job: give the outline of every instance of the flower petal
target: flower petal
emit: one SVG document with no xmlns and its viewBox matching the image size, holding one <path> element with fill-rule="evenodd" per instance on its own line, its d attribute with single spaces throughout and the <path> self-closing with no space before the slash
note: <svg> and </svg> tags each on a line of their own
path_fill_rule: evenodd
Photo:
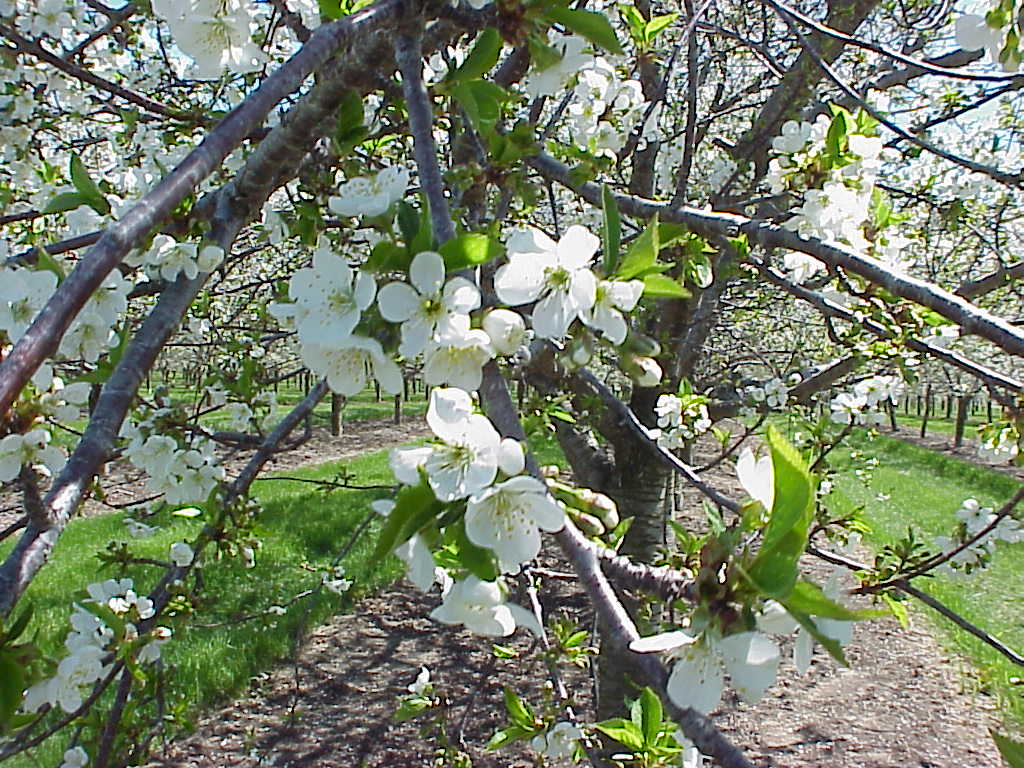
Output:
<svg viewBox="0 0 1024 768">
<path fill-rule="evenodd" d="M 410 280 L 417 290 L 425 297 L 437 296 L 441 291 L 445 276 L 445 268 L 442 256 L 438 253 L 433 251 L 424 251 L 415 256 L 409 269 Z"/>
<path fill-rule="evenodd" d="M 414 289 L 405 283 L 393 282 L 384 286 L 380 291 L 378 297 L 378 305 L 382 316 L 389 322 L 403 322 L 409 319 L 419 306 L 420 298 Z"/>
</svg>

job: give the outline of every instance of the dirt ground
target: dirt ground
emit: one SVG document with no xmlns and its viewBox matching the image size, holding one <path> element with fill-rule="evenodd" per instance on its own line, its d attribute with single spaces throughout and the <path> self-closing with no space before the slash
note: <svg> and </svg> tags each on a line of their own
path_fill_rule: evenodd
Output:
<svg viewBox="0 0 1024 768">
<path fill-rule="evenodd" d="M 423 737 L 420 720 L 394 724 L 389 718 L 424 664 L 445 700 L 448 740 L 466 751 L 475 767 L 531 766 L 531 756 L 521 748 L 488 753 L 483 746 L 503 720 L 502 686 L 508 682 L 523 691 L 524 671 L 536 681 L 543 678 L 544 668 L 537 652 L 519 632 L 509 643 L 521 656 L 512 660 L 494 660 L 489 639 L 433 623 L 426 615 L 440 600 L 403 583 L 361 602 L 353 615 L 340 616 L 314 631 L 292 662 L 280 665 L 257 678 L 246 695 L 201 719 L 194 733 L 164 747 L 149 767 L 213 768 L 219 766 L 298 768 L 366 766 L 438 766 L 437 741 Z M 757 705 L 745 705 L 729 694 L 714 720 L 760 765 L 799 768 L 997 768 L 1001 763 L 986 731 L 998 721 L 993 702 L 976 690 L 968 664 L 945 653 L 930 634 L 923 613 L 914 613 L 912 630 L 904 631 L 891 619 L 858 624 L 847 652 L 851 667 L 841 669 L 818 648 L 807 676 L 797 675 L 786 647 L 778 682 Z M 341 440 L 318 439 L 304 447 L 300 462 L 317 462 L 349 455 L 355 439 L 363 449 L 377 449 L 415 434 L 412 424 L 399 429 L 378 425 L 349 426 Z M 573 582 L 551 577 L 540 593 L 546 613 L 567 612 L 583 627 L 590 627 L 593 616 Z M 590 676 L 577 672 L 566 680 L 584 720 L 593 702 Z M 731 469 L 718 467 L 707 475 L 723 492 L 736 489 Z M 553 571 L 565 570 L 556 553 L 545 551 L 546 566 Z M 825 579 L 829 569 L 814 565 L 817 576 Z M 535 701 L 543 694 L 534 682 Z"/>
</svg>

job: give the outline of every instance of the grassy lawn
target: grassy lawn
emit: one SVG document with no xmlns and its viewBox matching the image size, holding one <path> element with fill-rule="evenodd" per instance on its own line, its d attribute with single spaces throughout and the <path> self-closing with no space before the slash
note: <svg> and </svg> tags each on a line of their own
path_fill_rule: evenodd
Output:
<svg viewBox="0 0 1024 768">
<path fill-rule="evenodd" d="M 244 688 L 254 675 L 290 653 L 305 632 L 328 617 L 350 609 L 354 600 L 393 581 L 401 572 L 397 559 L 371 560 L 376 528 L 375 524 L 358 541 L 343 562 L 347 577 L 355 582 L 350 592 L 340 596 L 325 590 L 289 605 L 282 616 L 266 612 L 271 606 L 286 605 L 299 593 L 313 588 L 369 511 L 369 502 L 385 492 L 344 490 L 325 496 L 309 484 L 276 480 L 256 482 L 255 495 L 264 506 L 254 529 L 263 542 L 253 570 L 246 569 L 238 557 L 217 562 L 209 550 L 203 562 L 204 591 L 201 612 L 191 626 L 181 626 L 164 649 L 165 666 L 175 679 L 173 686 L 180 698 L 172 708 L 185 719 Z M 166 560 L 171 542 L 192 539 L 202 522 L 161 515 L 159 532 L 147 539 L 129 540 L 120 513 L 104 516 L 72 521 L 59 543 L 52 562 L 33 582 L 24 598 L 36 608 L 31 630 L 40 629 L 39 641 L 50 654 L 61 655 L 72 600 L 83 598 L 84 574 L 91 574 L 90 581 L 131 575 L 140 593 L 155 582 L 155 568 L 134 565 L 123 574 L 112 568 L 101 568 L 96 556 L 111 541 L 129 541 L 134 555 Z M 364 485 L 391 483 L 386 452 L 381 451 L 352 460 L 345 466 Z M 58 739 L 7 763 L 14 766 L 57 765 L 68 734 L 59 734 Z M 336 475 L 338 463 L 290 472 L 297 477 L 330 479 Z M 12 543 L 4 542 L 0 555 L 6 554 Z"/>
<path fill-rule="evenodd" d="M 866 482 L 854 476 L 849 451 L 836 452 L 835 463 L 840 473 L 829 501 L 835 511 L 848 512 L 862 506 L 864 518 L 872 530 L 865 541 L 876 550 L 905 536 L 910 525 L 929 548 L 934 536 L 950 533 L 961 501 L 972 496 L 985 506 L 997 507 L 1014 493 L 1019 484 L 1008 476 L 885 437 L 879 437 L 869 442 L 865 435 L 858 435 L 851 446 L 879 459 Z M 991 566 L 968 577 L 941 576 L 916 580 L 914 584 L 1019 652 L 1024 648 L 1024 544 L 999 544 Z M 1019 733 L 1024 726 L 1024 688 L 1020 684 L 1024 670 L 925 606 L 919 606 L 917 615 L 926 615 L 937 626 L 939 639 L 948 648 L 969 657 L 976 666 L 981 689 L 997 698 L 1008 725 Z"/>
<path fill-rule="evenodd" d="M 343 422 L 377 419 L 391 419 L 394 415 L 394 397 L 382 392 L 379 401 L 372 387 L 344 401 L 342 417 Z M 297 387 L 281 385 L 277 390 L 278 418 L 285 412 L 306 396 L 306 390 Z M 413 417 L 426 413 L 427 402 L 422 389 L 414 393 L 410 387 L 410 396 L 408 400 L 402 399 L 401 406 L 403 417 Z M 317 406 L 313 413 L 314 424 L 323 426 L 330 423 L 331 407 L 331 399 L 328 394 Z M 194 403 L 195 391 L 182 386 L 171 386 L 166 390 L 175 402 Z M 216 429 L 225 428 L 229 418 L 220 410 L 201 417 L 200 422 L 209 428 Z M 147 398 L 151 397 L 153 391 L 141 391 L 141 395 Z"/>
</svg>

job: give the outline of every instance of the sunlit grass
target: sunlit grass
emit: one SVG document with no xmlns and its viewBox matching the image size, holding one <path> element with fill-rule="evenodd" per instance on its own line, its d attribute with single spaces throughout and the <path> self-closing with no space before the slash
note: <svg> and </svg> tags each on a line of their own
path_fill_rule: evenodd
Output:
<svg viewBox="0 0 1024 768">
<path fill-rule="evenodd" d="M 986 506 L 997 508 L 1015 492 L 1020 483 L 1007 475 L 882 436 L 868 443 L 862 434 L 854 440 L 853 447 L 878 459 L 878 464 L 865 479 L 855 477 L 849 451 L 837 452 L 836 463 L 840 472 L 829 500 L 830 507 L 841 514 L 859 508 L 872 530 L 865 540 L 876 551 L 906 536 L 911 527 L 929 548 L 934 536 L 948 535 L 955 522 L 955 513 L 964 499 L 973 497 Z M 941 575 L 917 580 L 914 584 L 1019 652 L 1024 651 L 1024 545 L 999 543 L 992 564 L 982 572 L 960 578 Z M 1024 688 L 1019 683 L 1024 670 L 976 638 L 922 605 L 917 613 L 927 615 L 937 629 L 939 638 L 947 647 L 969 657 L 977 668 L 981 689 L 997 698 L 1008 722 L 1024 728 Z"/>
</svg>

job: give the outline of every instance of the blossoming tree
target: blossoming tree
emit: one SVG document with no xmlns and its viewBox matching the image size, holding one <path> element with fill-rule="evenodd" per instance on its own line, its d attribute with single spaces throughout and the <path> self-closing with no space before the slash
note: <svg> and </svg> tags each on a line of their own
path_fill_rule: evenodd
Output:
<svg viewBox="0 0 1024 768">
<path fill-rule="evenodd" d="M 796 634 L 795 665 L 805 671 L 816 643 L 841 662 L 851 622 L 867 616 L 843 605 L 844 578 L 892 609 L 907 595 L 951 613 L 913 583 L 936 570 L 983 568 L 996 541 L 1022 538 L 1014 511 L 1024 489 L 996 512 L 967 499 L 928 553 L 895 562 L 859 563 L 854 526 L 829 514 L 828 453 L 858 425 L 873 426 L 925 364 L 948 366 L 984 387 L 1005 410 L 982 434 L 989 452 L 1016 458 L 1020 445 L 1018 358 L 1024 353 L 1016 289 L 1024 264 L 1007 257 L 1020 239 L 1019 23 L 1015 2 L 1000 0 L 982 17 L 939 3 L 652 2 L 569 4 L 560 0 L 437 3 L 414 0 L 165 0 L 110 6 L 99 0 L 0 0 L 4 85 L 0 98 L 0 254 L 5 259 L 0 287 L 0 483 L 21 495 L 23 515 L 0 535 L 12 541 L 0 566 L 0 761 L 66 732 L 65 766 L 127 765 L 141 757 L 120 730 L 131 702 L 146 700 L 146 669 L 173 638 L 166 610 L 191 592 L 214 541 L 249 561 L 255 554 L 240 523 L 258 513 L 248 489 L 263 467 L 324 395 L 403 389 L 401 364 L 422 364 L 433 442 L 391 454 L 396 491 L 379 502 L 378 553 L 399 555 L 416 587 L 439 592 L 432 619 L 493 637 L 528 630 L 547 642 L 543 611 L 510 601 L 509 584 L 525 579 L 548 534 L 571 565 L 600 619 L 600 724 L 561 700 L 559 716 L 528 718 L 514 693 L 499 742 L 522 739 L 551 761 L 611 746 L 666 763 L 751 765 L 710 720 L 727 683 L 747 700 L 771 687 L 780 661 L 776 636 Z M 22 635 L 29 616 L 19 602 L 74 515 L 117 457 L 145 472 L 147 504 L 205 521 L 196 540 L 173 544 L 149 595 L 125 577 L 81 585 L 61 658 L 47 659 Z M 142 401 L 138 391 L 153 367 L 182 353 L 169 344 L 208 350 L 189 361 L 203 372 L 202 406 L 187 414 L 164 393 Z M 713 431 L 746 494 L 735 498 L 711 487 L 690 462 L 694 441 Z M 722 524 L 672 543 L 672 500 L 680 484 L 699 490 Z M 292 411 L 279 414 L 261 359 L 310 370 L 320 381 Z M 537 466 L 523 420 L 556 434 L 572 478 Z M 778 410 L 808 419 L 801 445 L 768 428 L 760 442 L 748 440 Z M 252 451 L 247 466 L 233 478 L 219 461 L 218 443 Z M 88 423 L 67 455 L 51 439 L 88 407 Z M 819 586 L 800 570 L 805 554 L 836 566 L 830 582 Z M 630 594 L 673 606 L 641 624 Z M 223 408 L 233 429 L 212 434 L 197 418 Z M 510 394 L 512 378 L 538 393 L 524 414 Z M 1004 654 L 1021 658 L 964 617 L 955 617 Z M 426 670 L 408 690 L 429 706 Z M 132 517 L 128 532 L 144 537 L 153 527 Z"/>
</svg>

